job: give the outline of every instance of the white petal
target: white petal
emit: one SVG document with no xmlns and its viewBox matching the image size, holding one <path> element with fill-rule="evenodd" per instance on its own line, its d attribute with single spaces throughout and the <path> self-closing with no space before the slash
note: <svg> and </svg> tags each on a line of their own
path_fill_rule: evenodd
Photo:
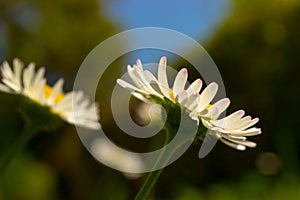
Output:
<svg viewBox="0 0 300 200">
<path fill-rule="evenodd" d="M 87 98 L 81 102 L 80 107 L 84 109 L 87 109 L 88 107 L 91 103 L 91 101 Z"/>
<path fill-rule="evenodd" d="M 260 134 L 261 134 L 261 130 L 260 128 L 256 128 L 254 127 L 246 130 L 240 131 L 230 131 L 230 134 L 234 135 L 249 136 L 254 136 Z"/>
<path fill-rule="evenodd" d="M 206 119 L 210 120 L 219 113 L 218 108 L 214 107 L 212 108 L 210 108 L 201 112 L 200 115 L 202 118 L 208 118 Z"/>
<path fill-rule="evenodd" d="M 19 59 L 15 58 L 13 61 L 13 65 L 15 74 L 15 79 L 16 83 L 20 88 L 22 87 L 21 82 L 21 76 L 22 70 L 24 66 L 24 65 Z"/>
<path fill-rule="evenodd" d="M 73 93 L 72 100 L 74 105 L 77 104 L 78 104 L 83 101 L 84 97 L 84 95 L 83 91 L 74 91 Z"/>
<path fill-rule="evenodd" d="M 225 98 L 223 99 L 222 99 L 212 105 L 211 108 L 216 108 L 218 109 L 218 113 L 216 113 L 213 117 L 212 115 L 212 119 L 217 119 L 219 115 L 227 109 L 230 104 L 230 100 L 229 98 Z"/>
<path fill-rule="evenodd" d="M 146 103 L 151 103 L 151 101 L 149 100 L 144 96 L 140 93 L 135 92 L 131 92 L 133 93 L 131 94 L 140 100 Z"/>
<path fill-rule="evenodd" d="M 141 65 L 139 68 L 137 65 L 134 65 L 134 68 L 137 73 L 137 74 L 142 82 L 145 84 L 149 83 L 148 82 L 146 78 L 145 79 L 144 71 Z"/>
<path fill-rule="evenodd" d="M 244 145 L 234 143 L 221 138 L 220 137 L 220 141 L 221 141 L 225 144 L 229 146 L 238 150 L 244 151 L 246 148 Z"/>
<path fill-rule="evenodd" d="M 127 71 L 131 79 L 138 88 L 142 88 L 142 84 L 143 85 L 139 79 L 136 75 L 137 74 L 134 74 L 135 69 L 133 67 L 132 69 L 130 65 L 127 66 Z"/>
<path fill-rule="evenodd" d="M 135 70 L 136 73 L 142 83 L 143 87 L 141 87 L 147 91 L 152 94 L 159 95 L 152 87 L 150 84 L 150 83 L 145 76 L 145 74 L 142 68 L 140 70 L 137 66 L 137 70 Z"/>
<path fill-rule="evenodd" d="M 216 94 L 218 89 L 218 85 L 216 83 L 212 83 L 208 85 L 200 95 L 200 99 L 199 104 L 196 110 L 198 111 L 196 112 L 200 112 L 204 110 L 209 104 L 212 100 Z"/>
<path fill-rule="evenodd" d="M 237 120 L 239 120 L 244 116 L 245 112 L 244 110 L 239 110 L 235 112 L 224 118 L 225 121 L 229 123 L 231 123 Z"/>
<path fill-rule="evenodd" d="M 197 93 L 193 94 L 188 97 L 188 100 L 185 105 L 189 110 L 193 110 L 197 107 L 200 97 L 201 96 Z"/>
<path fill-rule="evenodd" d="M 131 91 L 131 92 L 136 91 L 140 93 L 146 94 L 146 92 L 141 90 L 125 81 L 121 79 L 117 79 L 117 83 L 124 88 L 125 88 Z"/>
<path fill-rule="evenodd" d="M 10 66 L 7 61 L 4 61 L 2 65 L 1 71 L 2 73 L 2 77 L 8 78 L 12 78 L 14 75 L 12 74 L 14 74 L 11 68 L 10 67 Z"/>
<path fill-rule="evenodd" d="M 70 92 L 64 95 L 64 97 L 59 103 L 54 106 L 57 110 L 64 111 L 62 110 L 72 109 L 72 102 L 73 92 L 74 91 Z"/>
<path fill-rule="evenodd" d="M 128 73 L 132 80 L 138 88 L 146 92 L 143 93 L 147 93 L 150 94 L 152 93 L 152 89 L 150 85 L 146 80 L 144 77 L 144 76 L 143 72 L 139 72 L 141 71 L 135 66 L 129 70 Z M 143 75 L 143 79 L 142 77 Z"/>
<path fill-rule="evenodd" d="M 188 95 L 187 92 L 183 91 L 184 92 L 179 93 L 176 98 L 176 101 L 183 105 L 185 105 L 188 99 L 187 100 Z"/>
<path fill-rule="evenodd" d="M 160 88 L 162 92 L 165 97 L 170 98 L 170 90 L 169 86 L 166 71 L 166 67 L 167 59 L 164 55 L 160 60 L 158 70 L 158 76 L 159 88 Z"/>
<path fill-rule="evenodd" d="M 32 86 L 31 85 L 32 90 L 34 90 L 35 91 L 39 86 L 42 82 L 44 76 L 45 70 L 45 69 L 46 68 L 43 67 L 39 68 L 39 69 L 35 75 L 33 79 Z"/>
<path fill-rule="evenodd" d="M 144 73 L 145 77 L 149 83 L 154 92 L 152 93 L 155 95 L 161 98 L 163 98 L 163 93 L 160 88 L 159 85 L 158 81 L 153 74 L 149 71 L 145 70 Z M 156 87 L 153 86 L 158 86 Z"/>
<path fill-rule="evenodd" d="M 242 140 L 236 139 L 232 137 L 227 137 L 229 138 L 225 138 L 232 142 L 233 142 L 237 144 L 241 144 L 241 145 L 249 147 L 254 148 L 256 147 L 256 143 L 250 141 L 244 140 Z"/>
<path fill-rule="evenodd" d="M 187 70 L 188 69 L 184 68 L 180 70 L 177 75 L 174 81 L 173 88 L 174 96 L 176 97 L 179 93 L 183 91 L 187 80 L 188 74 Z"/>
<path fill-rule="evenodd" d="M 137 59 L 136 64 L 137 67 L 141 70 L 143 70 L 142 63 L 140 59 Z"/>
<path fill-rule="evenodd" d="M 0 91 L 10 93 L 12 92 L 8 87 L 0 83 Z"/>
<path fill-rule="evenodd" d="M 93 153 L 94 156 L 103 163 L 125 172 L 134 171 L 138 171 L 136 172 L 142 171 L 145 167 L 142 159 L 139 155 L 135 154 L 130 154 L 126 153 L 123 149 L 114 147 L 111 143 L 103 139 L 95 139 L 91 144 L 91 149 Z"/>
<path fill-rule="evenodd" d="M 37 85 L 34 91 L 35 98 L 37 99 L 34 99 L 42 104 L 45 104 L 46 102 L 45 94 L 44 92 L 44 88 L 46 83 L 46 79 L 44 78 L 43 78 L 39 81 L 39 85 Z"/>
<path fill-rule="evenodd" d="M 63 93 L 62 89 L 64 81 L 63 79 L 59 79 L 55 84 L 53 87 L 52 93 L 51 94 L 49 98 L 47 99 L 48 103 L 52 104 L 59 93 Z"/>
<path fill-rule="evenodd" d="M 9 79 L 5 79 L 5 77 L 2 81 L 2 82 L 14 91 L 18 93 L 23 89 L 21 88 L 20 87 L 20 86 L 15 83 L 16 82 Z"/>
<path fill-rule="evenodd" d="M 249 127 L 253 126 L 255 124 L 260 120 L 257 118 L 251 120 L 251 117 L 249 121 L 247 118 L 246 118 L 244 123 L 243 123 L 236 127 L 236 129 L 240 130 L 244 130 L 248 128 Z M 241 119 L 244 120 L 244 119 L 245 118 Z"/>
<path fill-rule="evenodd" d="M 188 88 L 187 91 L 188 95 L 195 94 L 195 93 L 199 93 L 201 89 L 202 85 L 202 83 L 201 79 L 199 79 L 195 80 Z"/>
<path fill-rule="evenodd" d="M 211 122 L 214 126 L 223 127 L 223 128 L 227 127 L 232 123 L 236 121 L 241 119 L 241 118 L 245 113 L 245 111 L 241 110 L 239 110 L 222 119 L 218 120 L 212 120 Z"/>
<path fill-rule="evenodd" d="M 207 128 L 211 130 L 214 130 L 214 128 L 219 128 L 217 127 L 216 127 L 213 125 L 212 124 L 210 121 L 212 121 L 205 118 L 200 118 L 203 125 Z M 199 112 L 198 115 L 199 117 Z"/>
<path fill-rule="evenodd" d="M 148 82 L 152 82 L 153 81 L 157 83 L 158 82 L 154 75 L 149 71 L 147 70 L 144 71 L 145 78 L 146 78 Z"/>
<path fill-rule="evenodd" d="M 251 119 L 251 117 L 249 116 L 242 118 L 231 119 L 230 121 L 227 120 L 225 127 L 226 130 L 241 130 L 236 128 L 237 127 L 244 124 L 246 120 L 247 121 L 250 121 Z"/>
<path fill-rule="evenodd" d="M 31 84 L 33 80 L 34 72 L 35 65 L 34 63 L 30 63 L 26 69 L 24 69 L 23 76 L 24 90 L 26 90 L 26 91 L 30 89 Z"/>
</svg>

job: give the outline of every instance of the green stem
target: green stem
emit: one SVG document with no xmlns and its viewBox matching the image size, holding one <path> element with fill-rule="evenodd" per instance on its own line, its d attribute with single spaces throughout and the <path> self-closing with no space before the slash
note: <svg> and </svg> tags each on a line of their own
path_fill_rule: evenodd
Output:
<svg viewBox="0 0 300 200">
<path fill-rule="evenodd" d="M 150 172 L 147 177 L 142 187 L 138 193 L 135 198 L 135 200 L 142 200 L 146 199 L 150 192 L 152 188 L 158 179 L 164 168 L 163 167 L 158 170 Z M 167 128 L 164 129 L 166 133 L 165 138 L 164 146 L 167 145 L 170 139 L 170 130 Z M 153 167 L 154 168 L 161 162 L 165 162 L 167 161 L 161 159 L 164 158 L 163 153 L 164 155 L 164 151 L 162 151 Z"/>
<path fill-rule="evenodd" d="M 29 121 L 22 132 L 13 145 L 10 147 L 9 148 L 7 152 L 3 154 L 3 156 L 0 161 L 0 179 L 1 179 L 9 166 L 14 159 L 24 148 L 27 144 L 33 137 L 33 136 L 41 130 L 41 128 L 37 126 L 33 125 Z"/>
<path fill-rule="evenodd" d="M 150 192 L 152 188 L 158 179 L 164 168 L 161 168 L 161 169 L 154 171 L 150 172 L 145 181 L 142 187 L 137 195 L 136 194 L 135 200 L 142 200 L 146 199 Z M 181 143 L 172 151 L 164 155 L 167 152 L 163 151 L 159 156 L 158 159 L 153 168 L 154 168 L 158 165 L 162 166 L 165 162 L 169 162 L 168 161 L 172 156 L 175 151 L 182 145 L 189 140 L 190 140 L 190 138 L 186 138 L 188 139 L 181 141 Z M 166 137 L 164 147 L 169 141 L 170 137 L 170 133 L 168 128 L 165 128 L 166 133 Z"/>
<path fill-rule="evenodd" d="M 163 168 L 160 169 L 149 173 L 149 174 L 147 178 L 142 187 L 137 195 L 136 194 L 135 200 L 142 200 L 146 199 L 149 194 L 149 193 L 156 182 L 158 178 L 163 170 Z"/>
</svg>

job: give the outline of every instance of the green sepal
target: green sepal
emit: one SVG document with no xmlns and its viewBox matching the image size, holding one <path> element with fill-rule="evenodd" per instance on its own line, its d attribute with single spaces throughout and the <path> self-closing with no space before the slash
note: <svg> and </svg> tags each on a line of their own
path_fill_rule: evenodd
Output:
<svg viewBox="0 0 300 200">
<path fill-rule="evenodd" d="M 204 127 L 202 124 L 198 126 L 198 128 L 197 133 L 195 138 L 195 142 L 199 143 L 204 141 L 205 136 L 206 136 L 207 129 L 208 128 Z"/>
<path fill-rule="evenodd" d="M 35 126 L 44 131 L 53 131 L 55 130 L 63 124 L 63 121 L 60 116 L 53 112 L 49 106 L 45 106 L 38 103 L 26 97 L 23 97 L 21 101 L 20 112 L 26 124 L 30 124 Z"/>
</svg>

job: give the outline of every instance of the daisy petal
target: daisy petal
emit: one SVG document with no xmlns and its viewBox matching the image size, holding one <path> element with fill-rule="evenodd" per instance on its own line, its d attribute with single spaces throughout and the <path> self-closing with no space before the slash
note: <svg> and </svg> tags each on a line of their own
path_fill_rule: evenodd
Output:
<svg viewBox="0 0 300 200">
<path fill-rule="evenodd" d="M 30 63 L 26 69 L 24 69 L 23 76 L 24 90 L 28 92 L 30 89 L 32 81 L 34 74 L 35 65 L 34 63 Z"/>
<path fill-rule="evenodd" d="M 2 77 L 8 78 L 12 78 L 14 73 L 12 71 L 7 61 L 4 61 L 2 65 L 1 71 L 2 75 Z"/>
<path fill-rule="evenodd" d="M 249 129 L 241 131 L 238 130 L 234 131 L 230 131 L 229 133 L 233 135 L 238 135 L 249 136 L 253 136 L 261 134 L 261 130 L 260 128 L 256 128 L 254 127 Z"/>
<path fill-rule="evenodd" d="M 0 83 L 0 91 L 4 92 L 11 93 L 11 90 L 6 86 Z"/>
<path fill-rule="evenodd" d="M 246 151 L 246 147 L 243 145 L 234 143 L 226 140 L 222 138 L 220 138 L 220 142 L 221 141 L 225 144 L 229 146 L 238 150 L 244 151 L 245 149 Z"/>
<path fill-rule="evenodd" d="M 235 127 L 235 129 L 238 129 L 243 130 L 256 124 L 259 120 L 259 118 L 256 118 L 251 120 L 251 117 L 250 120 L 245 120 L 245 122 L 241 124 L 240 125 Z"/>
<path fill-rule="evenodd" d="M 200 95 L 200 100 L 198 106 L 196 110 L 198 111 L 196 112 L 200 112 L 204 110 L 209 104 L 215 96 L 217 92 L 218 89 L 218 85 L 216 83 L 212 83 L 208 85 Z"/>
<path fill-rule="evenodd" d="M 168 98 L 170 98 L 170 93 L 169 95 L 170 91 L 167 77 L 166 71 L 166 67 L 167 59 L 166 57 L 162 57 L 160 60 L 158 70 L 158 79 L 160 90 L 162 91 L 163 95 L 167 97 Z"/>
<path fill-rule="evenodd" d="M 31 85 L 32 90 L 36 90 L 37 87 L 38 89 L 39 85 L 41 85 L 45 72 L 45 69 L 46 68 L 42 67 L 40 68 L 39 69 L 35 75 L 32 81 L 32 87 Z"/>
<path fill-rule="evenodd" d="M 230 100 L 229 98 L 225 98 L 223 99 L 222 99 L 218 101 L 211 106 L 211 108 L 216 108 L 218 109 L 218 113 L 216 113 L 213 117 L 212 115 L 212 119 L 217 119 L 221 113 L 225 111 L 228 107 L 230 104 Z"/>
<path fill-rule="evenodd" d="M 188 95 L 195 94 L 195 93 L 199 93 L 201 89 L 202 85 L 202 83 L 201 79 L 199 79 L 195 80 L 188 88 L 187 91 Z"/>
<path fill-rule="evenodd" d="M 177 95 L 184 90 L 185 85 L 187 80 L 188 75 L 187 70 L 188 69 L 184 68 L 180 70 L 175 79 L 173 86 L 173 90 L 175 98 L 176 98 Z"/>
<path fill-rule="evenodd" d="M 184 104 L 185 104 L 184 101 L 186 102 L 187 100 L 188 95 L 187 92 L 184 91 L 182 92 L 181 93 L 177 95 L 177 99 L 176 99 L 179 103 Z"/>
<path fill-rule="evenodd" d="M 21 82 L 21 76 L 22 70 L 24 66 L 24 64 L 18 59 L 16 57 L 13 61 L 13 65 L 15 74 L 15 78 L 14 76 L 17 86 L 18 84 L 19 89 L 20 88 L 22 87 Z"/>
<path fill-rule="evenodd" d="M 59 79 L 55 84 L 53 87 L 53 89 L 51 95 L 47 100 L 50 104 L 53 104 L 55 99 L 56 98 L 58 94 L 63 92 L 62 89 L 64 81 L 63 79 Z"/>
<path fill-rule="evenodd" d="M 197 103 L 199 102 L 200 96 L 197 92 L 196 94 L 191 94 L 193 95 L 188 96 L 188 100 L 185 104 L 185 105 L 188 109 L 193 110 L 197 107 Z"/>
<path fill-rule="evenodd" d="M 241 110 L 239 110 L 224 118 L 219 120 L 212 120 L 212 124 L 215 126 L 222 127 L 226 127 L 226 126 L 230 125 L 230 123 L 234 122 L 241 119 L 241 118 L 245 113 L 245 111 Z"/>
</svg>

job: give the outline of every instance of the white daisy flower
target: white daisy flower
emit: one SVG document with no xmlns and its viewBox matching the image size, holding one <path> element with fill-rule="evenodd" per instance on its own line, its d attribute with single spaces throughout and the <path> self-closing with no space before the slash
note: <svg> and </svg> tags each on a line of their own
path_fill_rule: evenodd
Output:
<svg viewBox="0 0 300 200">
<path fill-rule="evenodd" d="M 141 177 L 143 175 L 140 173 L 128 173 L 131 172 L 140 172 L 145 170 L 145 164 L 141 157 L 137 154 L 135 154 L 127 153 L 127 150 L 120 148 L 116 148 L 113 144 L 106 140 L 101 138 L 96 138 L 98 139 L 93 140 L 91 144 L 91 150 L 95 158 L 103 163 L 108 166 L 112 166 L 114 168 L 124 172 L 124 175 L 128 178 L 133 179 Z"/>
<path fill-rule="evenodd" d="M 244 117 L 245 111 L 239 110 L 219 120 L 201 118 L 202 124 L 208 128 L 208 134 L 212 135 L 216 137 L 225 144 L 233 148 L 240 150 L 245 150 L 247 146 L 252 148 L 256 147 L 256 143 L 247 140 L 246 136 L 253 136 L 261 134 L 261 129 L 255 127 L 249 128 L 258 122 L 260 120 L 257 118 L 252 119 L 249 115 Z"/>
<path fill-rule="evenodd" d="M 142 65 L 139 59 L 134 67 L 128 66 L 128 73 L 135 86 L 118 78 L 117 83 L 123 87 L 130 90 L 134 96 L 145 102 L 149 102 L 155 98 L 163 99 L 166 98 L 184 107 L 188 110 L 190 117 L 196 121 L 199 126 L 200 120 L 208 130 L 208 134 L 218 138 L 224 143 L 229 146 L 241 150 L 245 150 L 246 147 L 256 147 L 255 143 L 246 140 L 246 136 L 256 135 L 261 133 L 261 128 L 249 128 L 258 122 L 258 118 L 253 119 L 249 116 L 242 118 L 245 113 L 244 111 L 238 111 L 222 119 L 218 119 L 221 113 L 223 113 L 228 107 L 231 101 L 227 98 L 222 99 L 211 105 L 211 103 L 217 92 L 219 86 L 215 83 L 210 83 L 199 95 L 202 85 L 202 81 L 199 79 L 195 80 L 186 90 L 185 87 L 187 81 L 188 75 L 186 68 L 181 69 L 178 73 L 174 81 L 172 89 L 169 87 L 166 69 L 166 57 L 162 57 L 159 63 L 157 79 L 151 72 L 142 69 Z"/>
<path fill-rule="evenodd" d="M 54 114 L 56 114 L 69 123 L 98 130 L 100 127 L 98 120 L 99 118 L 98 114 L 98 106 L 90 101 L 81 91 L 74 91 L 64 94 L 63 87 L 64 79 L 59 79 L 52 87 L 48 85 L 44 76 L 45 72 L 45 67 L 40 67 L 36 73 L 35 68 L 35 63 L 30 63 L 24 70 L 24 64 L 18 59 L 13 59 L 13 70 L 6 61 L 1 65 L 2 83 L 0 83 L 0 91 L 22 95 L 32 100 L 41 105 L 49 107 Z M 73 105 L 77 109 L 73 110 Z"/>
<path fill-rule="evenodd" d="M 156 98 L 163 100 L 166 98 L 179 105 L 184 107 L 191 112 L 193 111 L 198 113 L 202 112 L 209 107 L 210 103 L 216 94 L 218 87 L 217 83 L 211 83 L 205 88 L 201 94 L 198 94 L 202 86 L 202 81 L 199 79 L 195 80 L 186 90 L 184 85 L 186 85 L 188 76 L 188 72 L 186 68 L 180 70 L 175 78 L 172 88 L 170 88 L 166 71 L 167 63 L 167 58 L 163 56 L 160 60 L 158 68 L 158 74 L 157 78 L 149 71 L 143 69 L 141 61 L 137 60 L 136 64 L 132 67 L 128 64 L 128 73 L 133 82 L 135 86 L 121 79 L 117 79 L 117 83 L 123 87 L 130 90 L 134 96 L 145 102 L 150 102 Z"/>
</svg>

